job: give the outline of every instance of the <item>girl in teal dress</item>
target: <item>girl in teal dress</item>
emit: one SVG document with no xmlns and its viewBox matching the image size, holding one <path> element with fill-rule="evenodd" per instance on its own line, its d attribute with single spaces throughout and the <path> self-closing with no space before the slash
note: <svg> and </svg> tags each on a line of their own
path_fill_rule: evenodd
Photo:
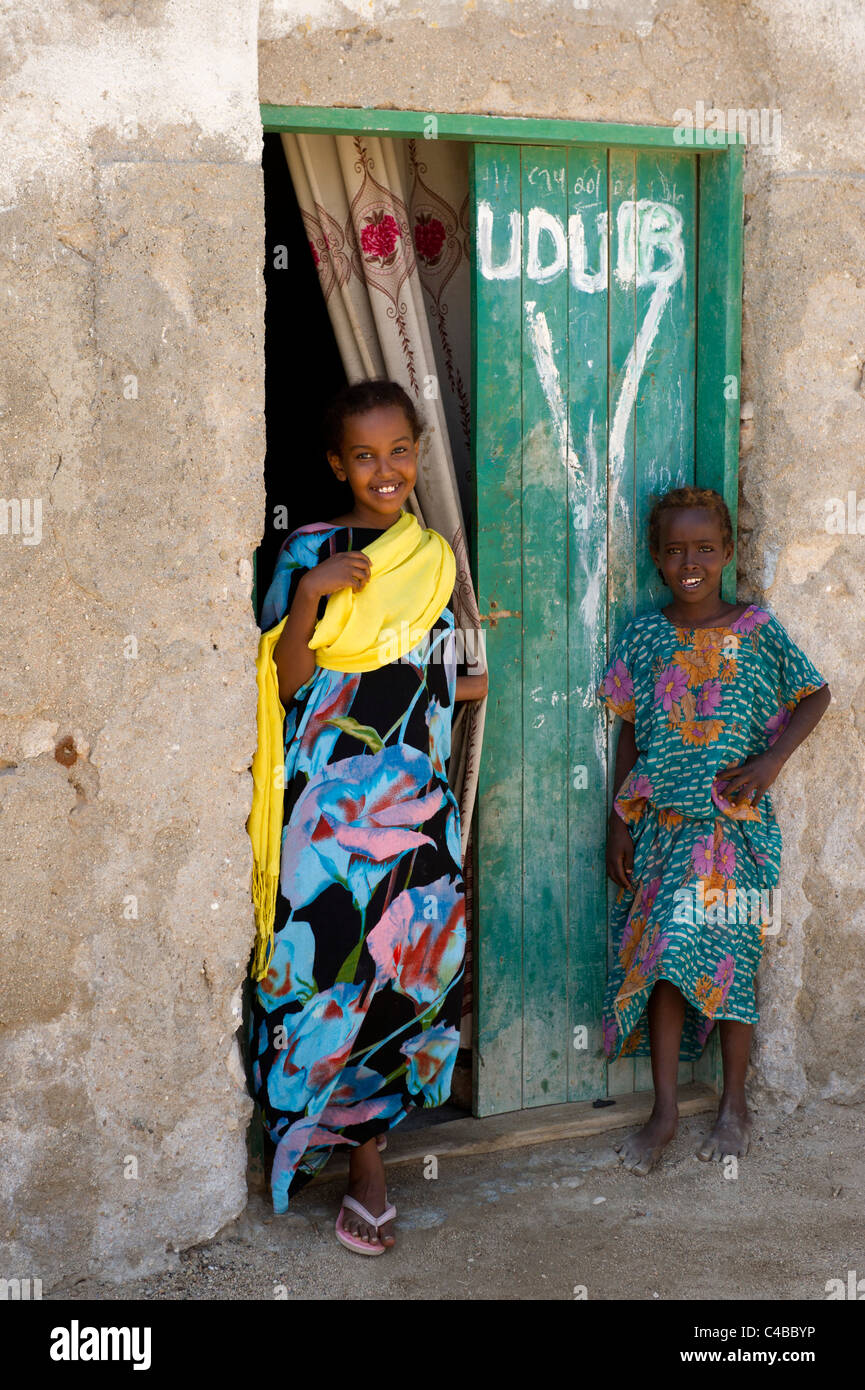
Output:
<svg viewBox="0 0 865 1390">
<path fill-rule="evenodd" d="M 787 758 L 817 724 L 831 699 L 827 683 L 773 615 L 754 604 L 728 604 L 720 598 L 721 573 L 733 554 L 731 521 L 724 500 L 712 490 L 687 487 L 669 492 L 654 505 L 649 528 L 649 552 L 674 597 L 667 608 L 641 614 L 624 631 L 599 686 L 599 699 L 622 720 L 615 767 L 615 796 L 608 834 L 607 869 L 619 889 L 611 921 L 613 957 L 604 1000 L 603 1035 L 607 1057 L 651 1055 L 656 1100 L 649 1124 L 618 1146 L 621 1160 L 630 1171 L 647 1174 L 676 1130 L 678 1064 L 698 1058 L 715 1023 L 719 1023 L 725 1083 L 715 1127 L 698 1152 L 704 1160 L 747 1151 L 751 1126 L 743 1088 L 756 1010 L 754 980 L 769 922 L 769 892 L 778 882 L 782 839 L 767 792 Z"/>
</svg>

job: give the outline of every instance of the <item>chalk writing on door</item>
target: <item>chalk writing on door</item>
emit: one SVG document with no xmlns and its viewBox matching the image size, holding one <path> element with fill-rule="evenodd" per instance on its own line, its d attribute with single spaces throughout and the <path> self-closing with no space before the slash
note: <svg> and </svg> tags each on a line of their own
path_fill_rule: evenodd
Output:
<svg viewBox="0 0 865 1390">
<path fill-rule="evenodd" d="M 625 441 L 641 377 L 665 307 L 671 296 L 673 287 L 683 274 L 685 254 L 682 234 L 683 222 L 681 213 L 674 205 L 643 199 L 636 203 L 622 203 L 618 210 L 618 254 L 615 272 L 620 283 L 627 284 L 635 280 L 638 288 L 651 283 L 654 288 L 647 308 L 626 361 L 614 410 L 609 439 L 609 468 L 611 481 L 614 488 L 624 461 Z M 656 264 L 656 252 L 660 252 L 660 264 Z"/>
<path fill-rule="evenodd" d="M 607 213 L 594 214 L 594 238 L 598 247 L 599 264 L 597 271 L 587 271 L 586 230 L 582 212 L 571 213 L 566 225 L 558 215 L 542 207 L 531 207 L 524 218 L 518 209 L 509 211 L 505 254 L 496 261 L 492 248 L 495 213 L 489 201 L 479 200 L 477 220 L 479 270 L 486 280 L 509 280 L 519 277 L 521 270 L 523 220 L 526 224 L 526 279 L 547 284 L 568 269 L 574 288 L 590 293 L 606 291 Z M 681 212 L 672 203 L 643 199 L 620 203 L 617 212 L 617 247 L 616 276 L 623 284 L 636 278 L 638 286 L 653 282 L 673 283 L 681 276 L 684 260 Z"/>
<path fill-rule="evenodd" d="M 613 273 L 620 284 L 653 285 L 653 291 L 624 366 L 612 416 L 609 440 L 609 465 L 613 481 L 623 465 L 625 441 L 641 377 L 665 307 L 684 268 L 683 220 L 680 210 L 672 203 L 644 199 L 620 203 L 616 215 L 616 259 Z M 565 226 L 561 218 L 544 208 L 530 207 L 524 219 L 517 209 L 508 214 L 507 252 L 496 262 L 493 255 L 494 211 L 488 200 L 478 201 L 478 252 L 480 272 L 488 280 L 510 280 L 521 274 L 523 221 L 527 224 L 525 280 L 546 285 L 567 270 L 576 291 L 599 294 L 607 291 L 607 213 L 593 215 L 593 231 L 598 250 L 598 269 L 591 272 L 587 266 L 586 230 L 582 213 L 571 213 Z M 551 332 L 545 316 L 533 300 L 525 301 L 528 334 L 536 369 L 551 413 L 562 463 L 572 472 L 583 475 L 571 435 L 569 416 L 556 365 Z"/>
</svg>

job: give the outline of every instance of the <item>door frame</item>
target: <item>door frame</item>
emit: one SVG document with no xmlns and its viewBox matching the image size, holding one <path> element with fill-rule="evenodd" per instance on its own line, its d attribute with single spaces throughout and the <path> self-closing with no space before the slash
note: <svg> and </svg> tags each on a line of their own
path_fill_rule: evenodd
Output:
<svg viewBox="0 0 865 1390">
<path fill-rule="evenodd" d="M 742 291 L 744 135 L 739 132 L 714 132 L 712 146 L 676 140 L 676 127 L 366 108 L 287 106 L 260 103 L 264 133 L 355 135 L 543 146 L 604 145 L 650 151 L 694 152 L 699 164 L 696 310 L 697 316 L 695 473 L 697 486 L 714 488 L 725 498 L 733 523 L 734 556 L 722 575 L 722 597 L 735 602 Z M 507 965 L 496 948 L 503 905 L 496 884 L 495 856 L 485 854 L 485 786 L 497 763 L 506 761 L 507 728 L 496 722 L 494 702 L 490 709 L 479 783 L 475 844 L 475 986 L 473 1110 L 479 1116 L 522 1109 L 509 1044 L 494 1021 L 485 996 L 496 992 L 496 977 Z M 482 416 L 478 411 L 476 356 L 475 272 L 472 276 L 472 455 L 476 513 L 472 534 L 472 567 L 491 666 L 504 631 L 490 615 L 492 601 L 499 606 L 501 548 L 494 528 L 485 532 L 479 523 L 478 470 Z M 700 1068 L 700 1077 L 718 1087 L 721 1069 L 715 1033 Z M 734 393 L 722 388 L 730 380 L 736 383 Z"/>
</svg>

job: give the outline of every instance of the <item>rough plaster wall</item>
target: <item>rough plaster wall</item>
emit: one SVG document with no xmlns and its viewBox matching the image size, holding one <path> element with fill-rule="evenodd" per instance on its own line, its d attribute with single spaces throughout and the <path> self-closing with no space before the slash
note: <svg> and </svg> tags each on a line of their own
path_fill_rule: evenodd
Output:
<svg viewBox="0 0 865 1390">
<path fill-rule="evenodd" d="M 213 6 L 196 3 L 48 3 L 13 8 L 6 21 L 0 178 L 5 319 L 2 347 L 2 498 L 42 500 L 42 540 L 0 533 L 0 584 L 3 594 L 0 675 L 0 1205 L 1 1275 L 70 1281 L 91 1271 L 110 1278 L 167 1265 L 176 1250 L 211 1235 L 245 1205 L 245 1131 L 250 1113 L 235 1036 L 253 927 L 249 891 L 249 762 L 255 745 L 255 628 L 250 605 L 252 553 L 260 537 L 263 497 L 263 223 L 254 4 Z"/>
<path fill-rule="evenodd" d="M 765 108 L 781 112 L 779 149 L 749 148 L 747 157 L 742 395 L 743 415 L 740 533 L 740 595 L 767 602 L 828 677 L 835 700 L 819 729 L 783 772 L 774 796 L 786 843 L 778 901 L 781 929 L 766 948 L 752 1092 L 764 1104 L 792 1109 L 807 1096 L 822 1095 L 843 1103 L 865 1099 L 865 1012 L 860 1000 L 865 961 L 865 863 L 862 706 L 865 695 L 861 656 L 865 629 L 865 536 L 826 534 L 826 500 L 856 489 L 865 501 L 860 465 L 865 449 L 865 269 L 862 232 L 865 207 L 865 116 L 860 99 L 865 53 L 865 14 L 857 0 L 772 0 L 702 4 L 687 0 L 600 0 L 596 3 L 403 3 L 374 0 L 263 0 L 260 27 L 260 99 L 277 105 L 370 106 L 672 125 L 679 107 Z"/>
</svg>

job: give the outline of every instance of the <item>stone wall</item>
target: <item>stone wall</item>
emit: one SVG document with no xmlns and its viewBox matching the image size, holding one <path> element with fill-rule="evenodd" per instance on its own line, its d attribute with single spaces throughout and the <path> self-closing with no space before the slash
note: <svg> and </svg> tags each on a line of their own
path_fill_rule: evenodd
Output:
<svg viewBox="0 0 865 1390">
<path fill-rule="evenodd" d="M 232 1218 L 245 1204 L 245 1127 L 250 1113 L 234 1038 L 252 929 L 246 820 L 251 789 L 256 631 L 250 611 L 251 557 L 261 534 L 263 499 L 263 220 L 258 103 L 371 106 L 657 124 L 696 104 L 781 111 L 781 148 L 749 148 L 746 175 L 740 593 L 766 600 L 831 681 L 835 702 L 817 732 L 784 773 L 775 799 L 785 836 L 781 932 L 766 948 L 754 1096 L 787 1109 L 814 1095 L 848 1102 L 863 1098 L 863 916 L 861 665 L 865 543 L 860 535 L 826 533 L 826 501 L 856 489 L 865 436 L 865 267 L 863 263 L 865 15 L 854 2 L 604 0 L 600 3 L 300 3 L 296 0 L 201 5 L 200 0 L 44 0 L 8 12 L 0 173 L 6 316 L 1 352 L 2 497 L 26 505 L 1 537 L 0 814 L 2 977 L 0 987 L 2 1275 L 69 1281 L 89 1273 L 115 1278 L 161 1266 Z"/>
<path fill-rule="evenodd" d="M 33 535 L 0 534 L 0 857 L 1 1275 L 71 1281 L 90 1272 L 111 1277 L 165 1266 L 173 1252 L 216 1231 L 245 1205 L 245 1134 L 250 1112 L 235 1036 L 251 932 L 248 767 L 255 744 L 255 626 L 251 609 L 251 562 L 263 520 L 263 217 L 254 6 L 223 5 L 215 39 L 212 8 L 187 0 L 180 4 L 45 4 L 13 18 L 2 102 L 7 127 L 0 148 L 5 325 L 2 343 L 2 497 L 27 502 Z"/>
</svg>

